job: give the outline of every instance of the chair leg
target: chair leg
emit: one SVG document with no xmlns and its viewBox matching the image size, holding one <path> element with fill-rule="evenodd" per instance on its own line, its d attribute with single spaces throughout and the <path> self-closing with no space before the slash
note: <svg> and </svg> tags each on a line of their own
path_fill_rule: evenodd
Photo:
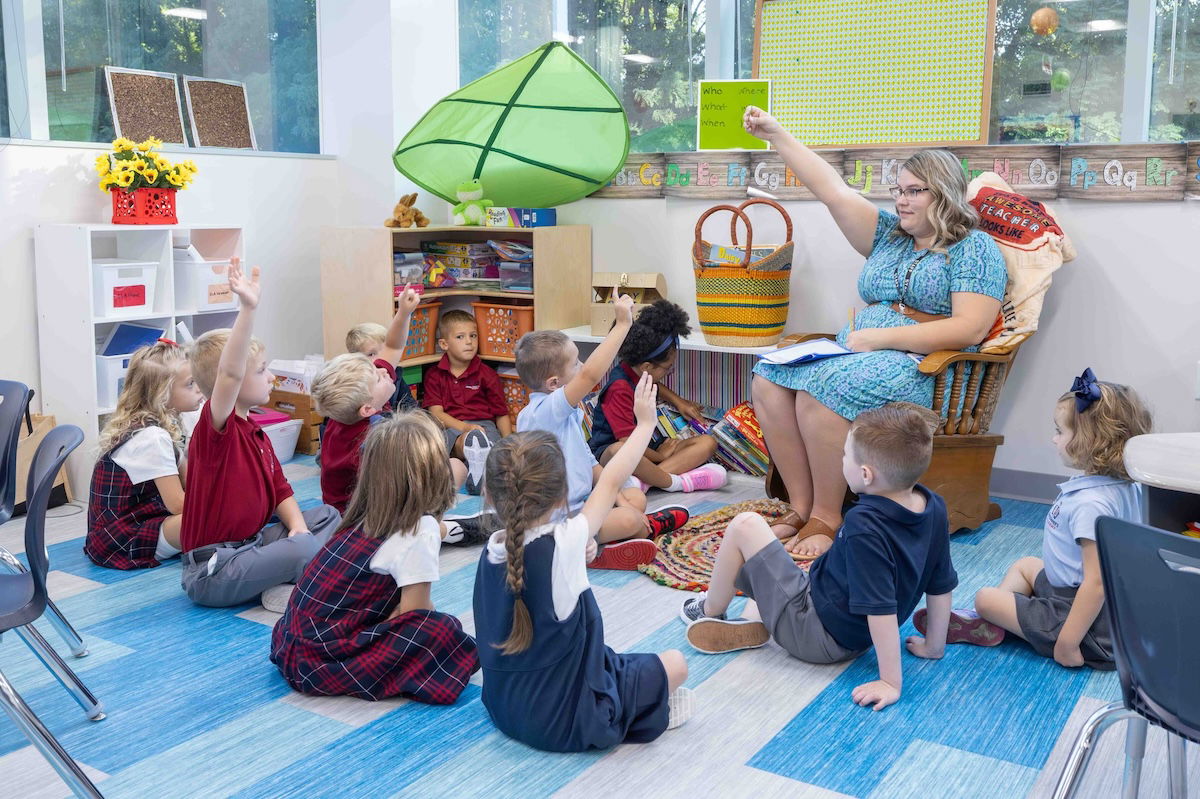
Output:
<svg viewBox="0 0 1200 799">
<path fill-rule="evenodd" d="M 1085 722 L 1069 754 L 1053 794 L 1053 799 L 1069 799 L 1075 796 L 1079 784 L 1101 734 L 1109 726 L 1116 721 L 1140 718 L 1135 712 L 1126 708 L 1122 702 L 1114 702 L 1094 712 Z"/>
<path fill-rule="evenodd" d="M 75 630 L 52 600 L 47 599 L 47 606 L 48 616 L 52 624 L 67 644 L 75 658 L 85 657 L 89 652 L 80 635 Z M 28 572 L 25 566 L 17 558 L 4 548 L 0 546 L 0 564 L 17 574 Z"/>
<path fill-rule="evenodd" d="M 1187 775 L 1186 740 L 1176 734 L 1168 733 L 1168 760 L 1169 782 L 1169 799 L 1187 799 Z"/>
<path fill-rule="evenodd" d="M 1137 799 L 1139 791 L 1141 774 L 1145 752 L 1148 727 L 1148 722 L 1143 718 L 1132 718 L 1128 721 L 1126 735 L 1126 760 L 1123 781 L 1122 799 Z"/>
<path fill-rule="evenodd" d="M 32 624 L 14 629 L 17 633 L 38 658 L 80 705 L 91 721 L 101 721 L 105 716 L 102 704 L 62 659 Z"/>
<path fill-rule="evenodd" d="M 102 795 L 81 768 L 47 729 L 11 685 L 2 673 L 0 673 L 0 703 L 16 725 L 31 743 L 38 749 L 76 796 L 82 799 L 103 799 Z"/>
</svg>

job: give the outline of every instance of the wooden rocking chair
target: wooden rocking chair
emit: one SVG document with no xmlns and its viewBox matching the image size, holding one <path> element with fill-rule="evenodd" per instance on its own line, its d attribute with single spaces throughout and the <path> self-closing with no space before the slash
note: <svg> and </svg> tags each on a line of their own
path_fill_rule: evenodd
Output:
<svg viewBox="0 0 1200 799">
<path fill-rule="evenodd" d="M 1032 334 L 1022 334 L 1004 348 L 987 353 L 946 350 L 927 354 L 917 366 L 922 373 L 935 377 L 931 408 L 940 415 L 947 410 L 935 432 L 931 465 L 920 482 L 943 497 L 947 506 L 951 532 L 976 528 L 985 522 L 1000 518 L 1000 506 L 990 501 L 989 482 L 996 449 L 1004 441 L 1003 436 L 988 432 L 1001 392 L 1019 347 Z M 787 490 L 771 463 L 766 478 L 766 491 L 769 497 L 787 501 Z M 835 338 L 833 333 L 787 335 L 780 343 L 781 347 L 818 338 Z"/>
</svg>

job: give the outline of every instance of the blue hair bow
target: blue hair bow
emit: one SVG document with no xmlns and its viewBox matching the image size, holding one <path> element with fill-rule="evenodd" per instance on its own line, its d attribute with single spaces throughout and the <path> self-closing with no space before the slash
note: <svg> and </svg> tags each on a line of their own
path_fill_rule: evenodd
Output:
<svg viewBox="0 0 1200 799">
<path fill-rule="evenodd" d="M 1087 410 L 1092 404 L 1100 399 L 1102 395 L 1100 386 L 1091 368 L 1086 368 L 1082 374 L 1074 379 L 1071 390 L 1075 397 L 1076 412 L 1081 413 Z"/>
</svg>

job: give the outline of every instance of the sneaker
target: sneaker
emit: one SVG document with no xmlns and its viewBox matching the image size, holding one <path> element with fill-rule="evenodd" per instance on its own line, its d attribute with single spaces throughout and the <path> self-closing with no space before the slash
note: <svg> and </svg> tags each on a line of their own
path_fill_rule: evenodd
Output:
<svg viewBox="0 0 1200 799">
<path fill-rule="evenodd" d="M 686 599 L 680 609 L 680 618 L 687 624 L 691 624 L 701 619 L 706 618 L 704 611 L 704 602 L 707 596 L 706 592 L 701 592 L 695 596 Z M 719 616 L 711 618 L 727 619 L 724 613 Z"/>
<path fill-rule="evenodd" d="M 694 699 L 694 693 L 691 689 L 681 686 L 671 693 L 668 700 L 669 712 L 668 730 L 676 728 L 685 723 L 693 715 Z"/>
<path fill-rule="evenodd" d="M 465 436 L 463 450 L 468 467 L 468 475 L 465 486 L 468 494 L 475 495 L 481 495 L 487 459 L 491 449 L 491 445 L 485 434 L 479 430 L 470 430 Z"/>
<path fill-rule="evenodd" d="M 483 527 L 481 515 L 480 517 L 446 520 L 447 534 L 441 541 L 445 544 L 453 546 L 470 546 L 482 543 L 487 539 L 488 535 Z"/>
<path fill-rule="evenodd" d="M 680 505 L 672 505 L 660 509 L 646 515 L 652 537 L 656 537 L 679 529 L 686 525 L 690 518 L 690 514 L 687 508 Z"/>
<path fill-rule="evenodd" d="M 683 485 L 683 492 L 688 493 L 696 491 L 718 489 L 725 485 L 728 480 L 727 472 L 721 465 L 709 463 L 679 475 Z"/>
<path fill-rule="evenodd" d="M 290 600 L 290 598 L 296 587 L 294 583 L 286 583 L 266 589 L 261 596 L 261 603 L 263 608 L 269 611 L 280 614 L 284 613 Z"/>
<path fill-rule="evenodd" d="M 983 619 L 972 609 L 952 609 L 947 636 L 947 643 L 967 643 L 982 646 L 996 646 L 1004 640 L 1006 630 Z M 927 625 L 927 609 L 921 608 L 913 617 L 914 625 L 920 634 L 926 635 Z"/>
<path fill-rule="evenodd" d="M 732 620 L 711 618 L 702 618 L 688 625 L 686 632 L 687 641 L 698 651 L 708 654 L 716 654 L 760 647 L 766 644 L 770 636 L 763 622 L 743 619 Z"/>
<path fill-rule="evenodd" d="M 638 566 L 653 563 L 659 552 L 654 542 L 647 539 L 631 539 L 602 545 L 596 558 L 587 564 L 588 568 L 599 569 L 635 571 Z"/>
</svg>

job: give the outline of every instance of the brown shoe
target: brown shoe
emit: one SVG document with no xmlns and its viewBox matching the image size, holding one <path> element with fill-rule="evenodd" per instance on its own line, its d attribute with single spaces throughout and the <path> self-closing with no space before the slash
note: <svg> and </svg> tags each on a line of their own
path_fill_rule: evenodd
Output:
<svg viewBox="0 0 1200 799">
<path fill-rule="evenodd" d="M 760 647 L 766 644 L 770 637 L 766 627 L 762 622 L 742 619 L 728 620 L 705 617 L 689 624 L 686 631 L 687 640 L 698 651 L 708 654 L 715 654 Z"/>
<path fill-rule="evenodd" d="M 790 527 L 798 531 L 805 525 L 805 520 L 794 509 L 790 509 L 779 517 L 769 523 L 770 526 L 785 526 Z"/>
<path fill-rule="evenodd" d="M 818 518 L 812 517 L 798 531 L 796 535 L 784 541 L 785 546 L 794 541 L 803 540 L 815 535 L 825 535 L 832 541 L 836 535 L 836 531 L 831 528 L 824 522 Z M 798 562 L 811 561 L 820 556 L 802 555 L 788 550 L 789 555 Z"/>
</svg>

